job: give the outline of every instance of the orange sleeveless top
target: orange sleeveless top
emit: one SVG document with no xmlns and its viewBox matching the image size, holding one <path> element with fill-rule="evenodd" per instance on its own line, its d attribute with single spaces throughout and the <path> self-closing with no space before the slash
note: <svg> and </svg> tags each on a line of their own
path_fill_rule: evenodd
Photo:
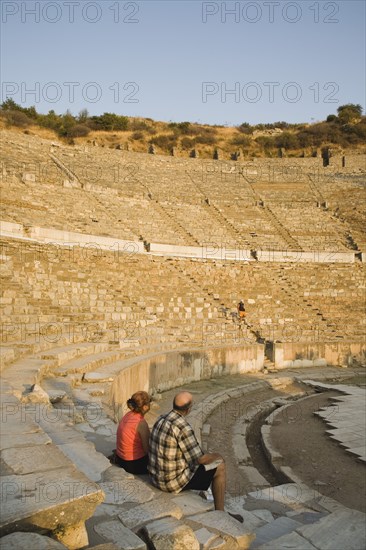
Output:
<svg viewBox="0 0 366 550">
<path fill-rule="evenodd" d="M 142 414 L 131 411 L 124 415 L 119 424 L 117 431 L 117 435 L 116 452 L 119 457 L 125 460 L 136 460 L 141 458 L 145 455 L 140 436 L 137 431 L 137 427 L 140 422 L 146 422 Z"/>
</svg>

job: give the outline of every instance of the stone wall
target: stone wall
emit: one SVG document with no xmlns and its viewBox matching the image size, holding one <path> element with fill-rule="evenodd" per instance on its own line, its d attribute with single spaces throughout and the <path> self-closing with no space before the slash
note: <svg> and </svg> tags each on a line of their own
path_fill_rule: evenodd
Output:
<svg viewBox="0 0 366 550">
<path fill-rule="evenodd" d="M 328 365 L 348 367 L 366 364 L 366 342 L 358 342 L 344 341 L 342 342 L 331 342 L 333 343 L 322 342 L 307 344 L 289 342 L 287 343 L 274 343 L 274 361 L 276 368 L 324 366 Z"/>
<path fill-rule="evenodd" d="M 352 172 L 364 172 L 366 169 L 366 154 L 354 154 L 345 152 L 344 154 L 340 155 L 338 154 L 330 157 L 329 167 L 340 169 L 347 173 Z"/>
<path fill-rule="evenodd" d="M 204 345 L 249 343 L 258 338 L 274 341 L 330 341 L 341 338 L 361 339 L 365 329 L 365 319 L 362 300 L 365 289 L 365 265 L 360 263 L 332 264 L 291 263 L 234 261 L 230 259 L 169 258 L 120 249 L 106 250 L 92 242 L 82 246 L 69 247 L 34 242 L 2 239 L 0 260 L 2 280 L 1 310 L 3 331 L 2 343 L 25 342 L 28 338 L 47 339 L 56 344 L 58 335 L 71 332 L 71 339 L 76 332 L 79 337 L 98 337 L 123 342 L 125 346 Z M 238 324 L 236 306 L 239 299 L 244 299 L 248 312 L 247 325 Z"/>
<path fill-rule="evenodd" d="M 114 381 L 111 390 L 111 403 L 118 419 L 126 410 L 126 400 L 138 389 L 149 391 L 153 393 L 159 392 L 203 379 L 208 379 L 219 376 L 253 372 L 258 372 L 262 369 L 264 360 L 264 346 L 259 344 L 254 344 L 238 347 L 212 348 L 205 350 L 195 350 L 177 351 L 161 354 L 157 354 L 143 360 L 134 360 L 132 364 L 121 371 Z"/>
</svg>

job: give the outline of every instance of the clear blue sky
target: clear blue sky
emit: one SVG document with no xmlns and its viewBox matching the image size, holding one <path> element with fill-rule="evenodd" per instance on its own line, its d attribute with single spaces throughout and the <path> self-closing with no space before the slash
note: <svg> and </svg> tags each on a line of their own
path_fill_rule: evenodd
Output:
<svg viewBox="0 0 366 550">
<path fill-rule="evenodd" d="M 70 109 L 74 115 L 85 108 L 92 114 L 110 112 L 167 121 L 183 121 L 235 125 L 246 121 L 252 124 L 284 120 L 290 122 L 308 122 L 325 119 L 328 114 L 335 113 L 338 106 L 347 103 L 360 103 L 365 109 L 365 4 L 364 0 L 317 1 L 257 1 L 203 2 L 195 0 L 173 1 L 129 1 L 107 0 L 99 1 L 77 0 L 9 1 L 1 0 L 2 16 L 1 102 L 10 97 L 23 106 L 35 105 L 38 111 L 46 113 L 53 108 L 58 114 Z"/>
</svg>

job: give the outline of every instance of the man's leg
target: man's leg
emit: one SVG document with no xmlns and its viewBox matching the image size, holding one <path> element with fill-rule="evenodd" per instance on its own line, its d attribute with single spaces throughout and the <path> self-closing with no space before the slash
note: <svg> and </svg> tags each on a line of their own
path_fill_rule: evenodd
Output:
<svg viewBox="0 0 366 550">
<path fill-rule="evenodd" d="M 218 510 L 224 511 L 224 504 L 226 485 L 226 470 L 225 463 L 222 463 L 217 466 L 216 471 L 213 478 L 212 485 L 212 493 L 213 493 L 215 509 Z"/>
<path fill-rule="evenodd" d="M 226 470 L 225 463 L 218 464 L 218 466 L 214 475 L 212 483 L 212 491 L 214 499 L 215 510 L 224 511 L 224 505 L 226 485 Z M 239 514 L 229 513 L 229 515 L 238 521 L 242 523 L 244 518 Z"/>
</svg>

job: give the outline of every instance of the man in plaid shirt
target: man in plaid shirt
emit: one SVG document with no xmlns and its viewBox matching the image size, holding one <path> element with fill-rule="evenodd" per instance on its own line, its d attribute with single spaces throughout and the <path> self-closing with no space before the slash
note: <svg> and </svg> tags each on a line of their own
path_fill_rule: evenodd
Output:
<svg viewBox="0 0 366 550">
<path fill-rule="evenodd" d="M 192 395 L 187 392 L 181 392 L 175 396 L 172 410 L 158 419 L 152 429 L 150 437 L 149 463 L 148 468 L 153 485 L 164 491 L 175 493 L 188 489 L 207 490 L 212 482 L 212 491 L 216 510 L 224 510 L 224 502 L 226 479 L 225 464 L 222 456 L 217 453 L 204 454 L 200 447 L 192 428 L 185 418 L 192 407 Z M 206 470 L 205 466 L 218 462 L 217 467 Z"/>
</svg>

